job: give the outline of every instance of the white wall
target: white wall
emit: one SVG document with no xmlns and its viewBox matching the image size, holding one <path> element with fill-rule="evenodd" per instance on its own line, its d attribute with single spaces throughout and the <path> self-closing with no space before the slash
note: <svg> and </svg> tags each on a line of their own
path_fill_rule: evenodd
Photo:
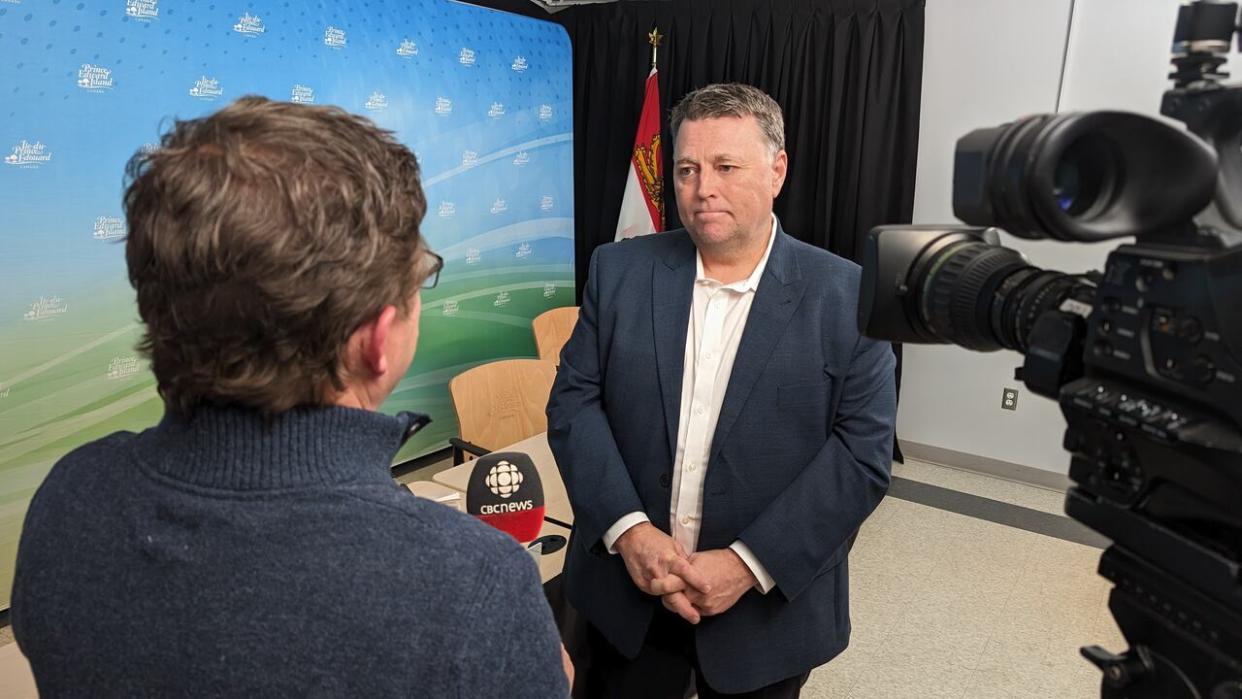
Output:
<svg viewBox="0 0 1242 699">
<path fill-rule="evenodd" d="M 1055 110 L 1071 0 L 927 0 L 924 61 L 914 223 L 956 223 L 951 207 L 953 151 L 957 139 L 974 128 L 1001 124 L 1023 115 Z M 904 346 L 902 388 L 897 428 L 900 439 L 995 459 L 1064 472 L 1069 467 L 1060 449 L 1059 414 L 1051 402 L 1035 397 L 1013 380 L 1013 368 L 1021 363 L 1021 356 L 1011 352 L 979 354 L 953 346 Z M 1017 411 L 1000 411 L 1002 387 L 1022 388 Z"/>
<path fill-rule="evenodd" d="M 927 0 L 923 85 L 914 223 L 951 223 L 952 158 L 955 140 L 973 128 L 1002 124 L 1022 115 L 1056 111 L 1059 85 L 1061 111 L 1121 109 L 1157 115 L 1167 80 L 1169 52 L 1178 0 Z M 1018 354 L 1006 351 L 982 355 L 954 347 L 906 345 L 898 433 L 903 440 L 1060 473 L 1068 471 L 1068 456 L 1060 447 L 1064 423 L 1055 402 L 1034 395 L 1013 379 L 1013 369 L 1023 361 Z M 1100 267 L 1117 241 L 1091 245 L 1005 238 L 1004 244 L 1022 250 L 1036 265 L 1068 272 Z M 1002 388 L 1015 387 L 1021 391 L 1016 412 L 1000 410 Z M 1234 74 L 1242 77 L 1242 58 L 1230 59 Z"/>
</svg>

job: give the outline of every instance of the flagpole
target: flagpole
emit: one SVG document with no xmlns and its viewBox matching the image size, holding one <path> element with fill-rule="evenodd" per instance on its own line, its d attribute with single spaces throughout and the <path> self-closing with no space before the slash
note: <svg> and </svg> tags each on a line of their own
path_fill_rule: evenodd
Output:
<svg viewBox="0 0 1242 699">
<path fill-rule="evenodd" d="M 657 27 L 653 27 L 652 31 L 647 36 L 652 48 L 651 55 L 651 68 L 655 69 L 657 65 L 657 56 L 659 45 L 664 36 L 660 34 Z"/>
<path fill-rule="evenodd" d="M 661 121 L 657 63 L 659 43 L 664 37 L 654 25 L 646 37 L 651 46 L 651 67 L 644 83 L 643 99 L 619 214 L 615 239 L 619 240 L 659 232 L 664 229 L 664 207 L 661 144 Z"/>
</svg>

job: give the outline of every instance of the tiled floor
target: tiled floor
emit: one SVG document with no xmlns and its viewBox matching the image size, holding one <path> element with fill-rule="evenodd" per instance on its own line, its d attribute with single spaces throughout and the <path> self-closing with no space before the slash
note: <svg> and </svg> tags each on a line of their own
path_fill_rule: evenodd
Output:
<svg viewBox="0 0 1242 699">
<path fill-rule="evenodd" d="M 1097 643 L 1116 651 L 1125 648 L 1106 608 L 1109 584 L 1094 573 L 1100 549 L 888 497 L 864 526 L 851 556 L 851 615 L 854 631 L 850 649 L 811 675 L 802 695 L 809 698 L 856 699 L 945 697 L 991 699 L 1099 697 L 1099 672 L 1079 656 L 1078 646 Z M 900 476 L 1059 515 L 1063 493 L 913 461 L 894 470 Z"/>
<path fill-rule="evenodd" d="M 889 496 L 863 527 L 850 559 L 853 638 L 849 650 L 813 673 L 802 693 L 809 699 L 920 699 L 938 697 L 973 699 L 1085 699 L 1099 697 L 1099 673 L 1077 654 L 1080 645 L 1101 644 L 1113 651 L 1125 648 L 1105 606 L 1109 585 L 1094 573 L 1101 549 Z M 950 468 L 912 461 L 894 466 L 897 477 L 1060 516 L 1064 493 Z M 426 478 L 441 465 L 415 473 L 412 478 Z M 6 627 L 0 630 L 0 645 L 12 641 Z"/>
</svg>

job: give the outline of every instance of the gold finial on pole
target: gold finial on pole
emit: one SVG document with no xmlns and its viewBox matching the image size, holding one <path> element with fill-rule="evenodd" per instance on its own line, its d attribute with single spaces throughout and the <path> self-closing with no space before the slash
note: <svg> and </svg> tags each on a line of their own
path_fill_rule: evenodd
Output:
<svg viewBox="0 0 1242 699">
<path fill-rule="evenodd" d="M 659 33 L 658 28 L 653 28 L 651 32 L 647 36 L 652 47 L 651 60 L 652 69 L 656 67 L 657 59 L 657 54 L 659 45 L 664 36 Z"/>
</svg>

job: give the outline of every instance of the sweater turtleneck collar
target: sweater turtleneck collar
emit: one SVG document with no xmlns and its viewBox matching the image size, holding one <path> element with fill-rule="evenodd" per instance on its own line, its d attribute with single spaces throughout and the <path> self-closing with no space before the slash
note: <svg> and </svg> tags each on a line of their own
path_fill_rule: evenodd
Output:
<svg viewBox="0 0 1242 699">
<path fill-rule="evenodd" d="M 168 413 L 158 426 L 143 435 L 153 441 L 144 460 L 159 474 L 197 486 L 243 491 L 291 488 L 390 478 L 389 467 L 398 450 L 426 418 L 406 411 L 393 416 L 367 410 L 339 407 L 300 407 L 285 412 L 269 420 L 255 411 L 234 406 L 203 406 L 188 419 Z"/>
</svg>

